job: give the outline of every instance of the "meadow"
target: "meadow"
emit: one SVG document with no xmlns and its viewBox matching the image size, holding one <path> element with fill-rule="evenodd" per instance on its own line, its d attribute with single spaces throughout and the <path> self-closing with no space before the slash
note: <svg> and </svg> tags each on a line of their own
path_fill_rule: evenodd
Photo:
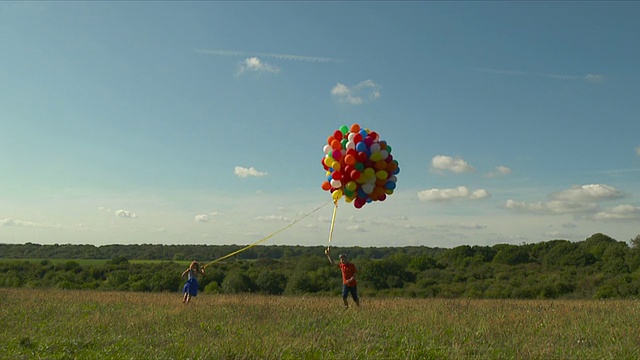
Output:
<svg viewBox="0 0 640 360">
<path fill-rule="evenodd" d="M 326 297 L 200 294 L 188 305 L 181 304 L 181 293 L 114 292 L 11 288 L 0 290 L 0 358 L 5 359 L 636 359 L 640 358 L 640 333 L 637 328 L 640 317 L 640 300 L 506 300 L 363 298 L 361 307 L 344 309 L 338 296 Z"/>
</svg>

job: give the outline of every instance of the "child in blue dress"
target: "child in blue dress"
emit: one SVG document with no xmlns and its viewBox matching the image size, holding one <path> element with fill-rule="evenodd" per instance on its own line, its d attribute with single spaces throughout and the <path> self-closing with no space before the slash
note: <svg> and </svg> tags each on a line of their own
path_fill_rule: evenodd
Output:
<svg viewBox="0 0 640 360">
<path fill-rule="evenodd" d="M 197 296 L 198 288 L 199 285 L 197 279 L 197 275 L 205 275 L 205 270 L 203 266 L 202 269 L 197 261 L 193 261 L 190 265 L 188 269 L 183 272 L 181 277 L 187 277 L 187 280 L 183 288 L 183 303 L 187 304 L 192 296 Z"/>
</svg>

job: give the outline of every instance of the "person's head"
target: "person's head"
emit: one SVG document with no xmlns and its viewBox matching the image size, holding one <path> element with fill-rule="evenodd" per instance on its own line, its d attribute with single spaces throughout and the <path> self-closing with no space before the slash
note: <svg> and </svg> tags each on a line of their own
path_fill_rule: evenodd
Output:
<svg viewBox="0 0 640 360">
<path fill-rule="evenodd" d="M 200 270 L 200 267 L 198 262 L 196 261 L 192 261 L 192 263 L 190 265 L 190 269 L 192 269 L 198 271 Z"/>
<path fill-rule="evenodd" d="M 350 262 L 349 261 L 348 255 L 343 253 L 339 255 L 339 259 L 341 262 L 346 264 Z"/>
</svg>

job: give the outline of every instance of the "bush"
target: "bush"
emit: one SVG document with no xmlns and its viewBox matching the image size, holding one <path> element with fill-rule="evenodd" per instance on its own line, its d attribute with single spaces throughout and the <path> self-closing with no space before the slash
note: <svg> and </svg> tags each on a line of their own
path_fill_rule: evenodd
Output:
<svg viewBox="0 0 640 360">
<path fill-rule="evenodd" d="M 224 293 L 236 293 L 251 292 L 253 287 L 250 278 L 243 274 L 238 272 L 234 272 L 226 276 L 222 283 L 222 289 Z"/>
<path fill-rule="evenodd" d="M 206 294 L 215 294 L 220 293 L 220 289 L 217 282 L 213 281 L 211 282 L 205 286 L 203 292 Z"/>
</svg>

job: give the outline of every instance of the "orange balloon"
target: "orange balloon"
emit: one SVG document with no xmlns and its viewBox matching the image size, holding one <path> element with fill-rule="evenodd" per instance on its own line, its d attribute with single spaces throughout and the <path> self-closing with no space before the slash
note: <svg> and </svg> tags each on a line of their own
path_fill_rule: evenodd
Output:
<svg viewBox="0 0 640 360">
<path fill-rule="evenodd" d="M 353 165 L 356 163 L 356 159 L 353 155 L 349 154 L 347 154 L 344 158 L 344 160 L 345 164 L 349 165 Z M 386 162 L 385 165 L 386 167 Z"/>
<path fill-rule="evenodd" d="M 326 191 L 327 191 L 331 189 L 331 185 L 328 181 L 324 181 L 322 184 L 322 189 Z"/>
<path fill-rule="evenodd" d="M 327 144 L 331 145 L 334 140 L 336 140 L 333 135 L 332 135 L 328 137 L 327 140 Z"/>
<path fill-rule="evenodd" d="M 342 147 L 342 145 L 340 141 L 336 139 L 334 139 L 330 144 L 333 150 L 340 150 Z"/>
<path fill-rule="evenodd" d="M 360 127 L 359 124 L 355 123 L 351 125 L 350 130 L 350 131 L 354 133 L 358 133 L 360 131 Z"/>
<path fill-rule="evenodd" d="M 383 194 L 384 194 L 384 188 L 379 186 L 376 186 L 373 190 L 369 196 L 373 199 L 376 200 Z"/>
</svg>

